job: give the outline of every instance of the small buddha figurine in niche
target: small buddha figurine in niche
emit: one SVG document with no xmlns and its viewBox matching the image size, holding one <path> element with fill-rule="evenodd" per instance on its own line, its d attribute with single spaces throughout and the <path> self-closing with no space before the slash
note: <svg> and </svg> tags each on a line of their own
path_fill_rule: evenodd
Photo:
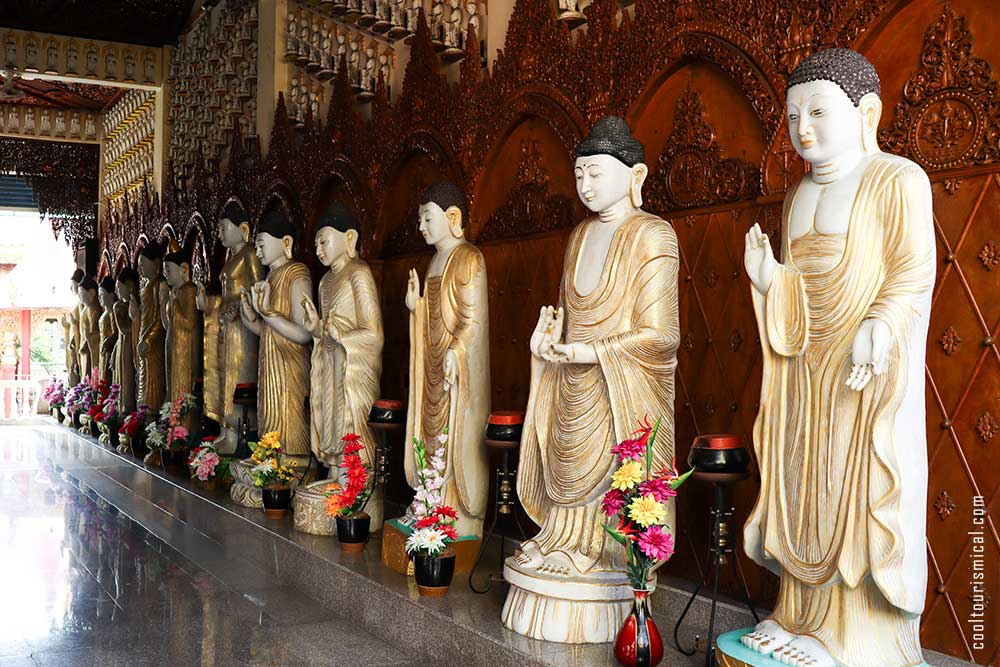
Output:
<svg viewBox="0 0 1000 667">
<path fill-rule="evenodd" d="M 78 385 L 81 379 L 79 364 L 79 346 L 80 332 L 79 321 L 81 304 L 79 300 L 79 286 L 85 275 L 81 269 L 76 269 L 70 280 L 70 290 L 77 302 L 63 315 L 62 322 L 64 330 L 64 344 L 66 363 L 67 381 L 70 387 Z"/>
<path fill-rule="evenodd" d="M 310 429 L 305 403 L 310 381 L 310 344 L 313 338 L 311 331 L 305 326 L 305 302 L 311 301 L 312 285 L 309 271 L 305 264 L 292 260 L 296 231 L 281 205 L 273 204 L 262 216 L 255 238 L 256 255 L 269 270 L 266 279 L 255 283 L 250 291 L 243 291 L 241 299 L 241 316 L 246 327 L 260 337 L 258 371 L 258 430 L 261 434 L 278 431 L 288 463 L 300 467 L 307 467 L 311 450 Z"/>
<path fill-rule="evenodd" d="M 318 460 L 337 474 L 343 452 L 341 440 L 346 433 L 359 434 L 366 448 L 360 453 L 365 463 L 374 469 L 376 438 L 367 425 L 368 412 L 379 395 L 379 385 L 382 366 L 383 328 L 377 288 L 369 265 L 358 256 L 359 222 L 345 206 L 336 201 L 325 211 L 317 226 L 315 238 L 316 254 L 321 263 L 329 269 L 320 281 L 318 292 L 319 312 L 311 302 L 305 302 L 305 326 L 313 336 L 311 371 L 311 393 L 312 449 Z M 378 530 L 381 526 L 383 514 L 381 497 L 372 496 L 366 509 L 371 517 L 371 529 Z"/>
<path fill-rule="evenodd" d="M 463 227 L 469 217 L 465 193 L 449 180 L 432 185 L 422 193 L 418 211 L 419 229 L 427 244 L 436 248 L 426 275 L 423 294 L 416 269 L 411 269 L 405 299 L 410 315 L 410 362 L 406 444 L 416 438 L 424 441 L 431 452 L 438 447 L 439 437 L 447 433 L 445 483 L 442 495 L 445 503 L 458 512 L 457 530 L 460 534 L 481 537 L 489 484 L 489 477 L 483 435 L 490 410 L 489 320 L 486 266 L 482 253 L 465 239 Z M 417 470 L 412 447 L 406 446 L 404 459 L 407 482 L 413 487 L 417 480 Z"/>
<path fill-rule="evenodd" d="M 117 300 L 114 277 L 107 276 L 99 283 L 99 299 L 102 309 L 102 313 L 99 320 L 100 339 L 99 364 L 100 379 L 111 382 L 113 374 L 113 367 L 114 349 L 117 342 L 118 335 L 113 308 Z"/>
<path fill-rule="evenodd" d="M 926 591 L 925 513 L 927 473 L 924 394 L 924 356 L 935 270 L 931 188 L 926 174 L 912 161 L 881 152 L 875 139 L 882 107 L 878 74 L 864 56 L 847 49 L 825 49 L 802 61 L 787 81 L 787 111 L 792 145 L 812 169 L 785 196 L 779 264 L 767 237 L 756 224 L 746 236 L 745 260 L 763 348 L 763 382 L 754 438 L 761 477 L 760 496 L 744 530 L 746 554 L 781 578 L 775 612 L 740 640 L 749 648 L 787 664 L 820 667 L 909 667 L 923 664 L 918 625 Z"/>
<path fill-rule="evenodd" d="M 653 471 L 670 465 L 674 449 L 674 377 L 679 336 L 678 301 L 678 243 L 672 226 L 660 218 L 642 210 L 641 188 L 648 172 L 643 160 L 644 149 L 621 117 L 609 116 L 598 121 L 577 148 L 574 168 L 578 195 L 593 215 L 574 228 L 566 248 L 558 307 L 543 307 L 531 343 L 531 382 L 520 450 L 517 489 L 524 510 L 542 530 L 521 545 L 520 553 L 505 560 L 504 578 L 512 584 L 501 615 L 505 627 L 534 638 L 567 643 L 612 642 L 630 609 L 633 598 L 622 547 L 605 533 L 601 502 L 617 466 L 611 447 L 627 438 L 646 416 L 661 421 L 652 456 Z M 667 500 L 667 524 L 674 528 L 674 505 Z"/>
<path fill-rule="evenodd" d="M 161 286 L 161 311 L 166 332 L 165 347 L 168 400 L 172 401 L 182 394 L 192 392 L 195 380 L 201 378 L 202 364 L 202 321 L 196 306 L 197 288 L 191 277 L 191 257 L 184 251 L 176 251 L 166 255 L 163 260 L 163 273 L 167 287 Z"/>
<path fill-rule="evenodd" d="M 79 335 L 78 362 L 81 378 L 91 378 L 94 369 L 99 367 L 101 340 L 99 321 L 102 314 L 98 296 L 98 285 L 92 276 L 87 276 L 81 282 L 78 292 L 81 305 L 79 319 L 80 331 Z"/>
<path fill-rule="evenodd" d="M 166 400 L 165 365 L 165 333 L 161 313 L 161 286 L 164 282 L 162 276 L 162 249 L 158 244 L 152 243 L 147 245 L 141 250 L 138 261 L 140 280 L 140 294 L 138 302 L 133 299 L 130 303 L 130 313 L 133 319 L 138 319 L 140 323 L 139 341 L 137 347 L 137 403 L 150 405 L 154 409 L 158 409 Z"/>
<path fill-rule="evenodd" d="M 115 291 L 118 298 L 112 307 L 118 336 L 113 355 L 113 381 L 120 386 L 120 407 L 123 412 L 130 412 L 136 409 L 136 352 L 140 335 L 140 325 L 138 299 L 139 276 L 132 268 L 124 267 L 119 272 L 115 281 Z"/>
<path fill-rule="evenodd" d="M 206 313 L 206 330 L 208 316 L 217 320 L 217 335 L 214 340 L 206 340 L 206 360 L 211 356 L 216 361 L 215 382 L 208 382 L 209 370 L 206 368 L 205 414 L 219 423 L 222 431 L 215 444 L 222 452 L 229 453 L 235 450 L 243 411 L 232 403 L 237 384 L 257 383 L 259 337 L 243 323 L 240 314 L 241 294 L 263 279 L 264 270 L 250 241 L 249 217 L 237 202 L 231 200 L 224 208 L 218 224 L 219 239 L 230 255 L 221 270 L 222 296 L 209 297 L 205 295 L 203 286 L 199 285 L 199 309 Z M 208 346 L 215 343 L 215 355 L 208 355 Z"/>
</svg>

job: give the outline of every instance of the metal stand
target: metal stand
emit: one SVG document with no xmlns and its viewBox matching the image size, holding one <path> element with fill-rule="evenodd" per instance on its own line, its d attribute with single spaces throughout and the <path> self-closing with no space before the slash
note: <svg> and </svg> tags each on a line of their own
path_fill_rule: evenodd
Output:
<svg viewBox="0 0 1000 667">
<path fill-rule="evenodd" d="M 705 574 L 692 594 L 674 627 L 673 635 L 675 648 L 684 655 L 691 656 L 695 654 L 696 648 L 688 650 L 681 646 L 678 635 L 681 625 L 702 588 L 708 585 L 710 577 L 712 581 L 711 594 L 711 608 L 707 639 L 705 663 L 705 667 L 716 667 L 717 663 L 715 653 L 714 638 L 720 569 L 728 560 L 732 566 L 734 575 L 744 594 L 744 600 L 756 622 L 760 622 L 757 613 L 749 596 L 748 589 L 737 557 L 733 555 L 734 549 L 733 543 L 730 539 L 728 520 L 732 517 L 733 509 L 728 502 L 728 486 L 747 478 L 748 474 L 701 473 L 695 472 L 693 478 L 713 484 L 714 505 L 711 511 Z"/>
<path fill-rule="evenodd" d="M 249 448 L 248 444 L 249 438 L 249 424 L 248 413 L 249 403 L 239 402 L 242 412 L 238 437 L 237 446 L 233 454 L 233 460 L 242 460 L 250 457 L 252 453 Z"/>
<path fill-rule="evenodd" d="M 391 433 L 402 430 L 404 425 L 400 423 L 377 422 L 368 420 L 367 425 L 371 430 L 380 434 L 375 452 L 374 488 L 381 486 L 384 493 L 389 476 L 389 454 L 390 450 L 389 437 Z M 383 503 L 385 502 L 383 493 Z"/>
<path fill-rule="evenodd" d="M 494 516 L 490 526 L 482 541 L 479 552 L 468 577 L 469 588 L 475 593 L 484 594 L 491 590 L 493 583 L 502 583 L 503 577 L 499 574 L 490 574 L 487 579 L 485 588 L 479 589 L 474 585 L 473 577 L 486 551 L 490 539 L 495 533 L 499 521 L 503 516 L 508 525 L 513 522 L 522 540 L 528 539 L 515 511 L 517 503 L 515 490 L 516 486 L 517 468 L 511 466 L 510 458 L 512 453 L 518 446 L 518 442 L 498 441 L 486 439 L 485 443 L 488 448 L 500 450 L 501 462 L 495 469 L 494 484 Z M 504 559 L 505 536 L 500 532 L 500 560 L 501 566 Z"/>
</svg>

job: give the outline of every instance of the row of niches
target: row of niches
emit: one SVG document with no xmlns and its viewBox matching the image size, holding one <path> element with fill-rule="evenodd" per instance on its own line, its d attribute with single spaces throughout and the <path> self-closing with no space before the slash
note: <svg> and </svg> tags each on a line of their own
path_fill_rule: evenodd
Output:
<svg viewBox="0 0 1000 667">
<path fill-rule="evenodd" d="M 168 81 L 171 85 L 167 121 L 170 125 L 168 156 L 176 175 L 183 178 L 192 176 L 198 158 L 210 161 L 220 159 L 223 149 L 230 144 L 231 130 L 238 128 L 242 136 L 254 136 L 256 129 L 257 56 L 258 51 L 257 36 L 258 15 L 256 3 L 238 6 L 228 3 L 226 7 L 204 14 L 174 50 L 168 72 Z"/>
<path fill-rule="evenodd" d="M 346 59 L 347 77 L 358 100 L 365 103 L 374 98 L 379 76 L 385 81 L 387 97 L 391 94 L 390 85 L 395 64 L 395 51 L 373 39 L 352 35 Z M 308 61 L 304 64 L 286 55 L 290 62 L 294 62 L 299 70 L 290 78 L 288 94 L 290 119 L 297 124 L 303 124 L 307 108 L 311 109 L 313 117 L 317 118 L 325 97 L 323 82 L 335 76 L 339 69 L 341 61 L 338 57 L 322 67 L 314 61 Z"/>
<path fill-rule="evenodd" d="M 127 188 L 132 187 L 154 172 L 155 109 L 155 93 L 147 90 L 133 89 L 126 92 L 105 115 L 105 132 L 103 150 L 102 196 L 112 198 L 120 196 Z"/>
<path fill-rule="evenodd" d="M 0 106 L 0 133 L 28 136 L 75 139 L 96 142 L 98 114 L 79 111 L 67 111 L 25 106 L 10 106 L 7 110 Z"/>
<path fill-rule="evenodd" d="M 2 37 L 4 67 L 8 69 L 87 78 L 149 84 L 159 83 L 161 51 L 157 49 L 95 41 L 78 42 L 76 39 L 37 35 L 16 30 L 7 30 Z"/>
</svg>

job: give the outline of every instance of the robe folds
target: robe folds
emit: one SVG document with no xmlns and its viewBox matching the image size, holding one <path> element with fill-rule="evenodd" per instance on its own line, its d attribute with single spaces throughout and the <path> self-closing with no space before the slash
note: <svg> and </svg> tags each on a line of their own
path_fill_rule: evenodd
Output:
<svg viewBox="0 0 1000 667">
<path fill-rule="evenodd" d="M 79 319 L 79 345 L 78 349 L 79 361 L 79 371 L 82 378 L 91 378 L 95 368 L 99 368 L 101 343 L 101 337 L 99 323 L 102 312 L 100 307 L 91 307 L 81 303 Z M 100 380 L 100 371 L 98 373 Z"/>
<path fill-rule="evenodd" d="M 285 337 L 266 324 L 262 322 L 260 339 L 258 375 L 258 430 L 261 436 L 272 431 L 278 432 L 284 453 L 293 456 L 310 456 L 310 428 L 306 413 L 306 394 L 309 389 L 310 373 L 310 350 L 308 344 L 300 344 Z M 287 319 L 291 319 L 292 307 L 292 286 L 301 279 L 311 282 L 309 271 L 303 263 L 289 262 L 268 272 L 267 281 L 270 286 L 270 310 Z"/>
<path fill-rule="evenodd" d="M 594 217 L 574 228 L 566 250 L 559 301 L 565 312 L 565 343 L 590 343 L 597 349 L 597 365 L 562 364 L 533 361 L 530 393 L 521 443 L 517 490 L 526 514 L 542 528 L 533 540 L 543 555 L 558 551 L 570 557 L 579 573 L 619 570 L 624 567 L 623 549 L 602 530 L 601 499 L 610 487 L 610 478 L 617 466 L 611 448 L 634 432 L 643 418 L 662 419 L 654 448 L 654 472 L 671 463 L 674 437 L 674 377 L 679 336 L 677 279 L 679 260 L 677 240 L 673 228 L 661 218 L 640 211 L 622 224 L 614 234 L 598 285 L 587 295 L 577 292 L 575 279 L 583 245 L 592 226 L 603 224 Z M 675 528 L 673 503 L 668 504 L 668 525 Z"/>
<path fill-rule="evenodd" d="M 921 664 L 918 621 L 926 591 L 925 516 L 927 476 L 923 375 L 925 346 L 935 268 L 930 188 L 925 174 L 911 161 L 877 152 L 865 168 L 850 214 L 847 235 L 821 235 L 814 230 L 792 241 L 787 230 L 797 187 L 786 198 L 783 216 L 783 259 L 766 296 L 752 292 L 764 354 L 761 405 L 754 429 L 754 443 L 761 473 L 761 495 L 745 527 L 745 550 L 754 561 L 781 576 L 781 589 L 774 619 L 791 633 L 813 635 L 839 660 L 851 666 L 890 667 Z M 884 371 L 858 393 L 845 385 L 852 368 L 852 345 L 862 322 L 874 318 L 888 325 L 892 341 Z M 855 641 L 860 632 L 867 642 Z"/>
<path fill-rule="evenodd" d="M 170 290 L 166 309 L 167 325 L 165 349 L 167 355 L 168 401 L 174 401 L 182 394 L 191 394 L 195 380 L 201 379 L 202 363 L 202 332 L 200 315 L 196 305 L 197 288 L 193 282 L 188 282 Z"/>
<path fill-rule="evenodd" d="M 80 381 L 78 358 L 79 314 L 79 306 L 75 306 L 67 311 L 63 319 L 65 355 L 66 362 L 67 382 L 69 387 L 76 386 Z"/>
<path fill-rule="evenodd" d="M 146 344 L 148 348 L 145 355 L 137 355 L 137 404 L 147 404 L 154 410 L 158 410 L 166 400 L 165 369 L 165 332 L 162 321 L 159 291 L 160 280 L 144 280 L 140 292 L 140 321 L 139 342 Z"/>
<path fill-rule="evenodd" d="M 484 258 L 476 246 L 465 243 L 452 250 L 441 276 L 427 278 L 424 291 L 410 317 L 410 385 L 408 415 L 407 444 L 415 437 L 425 441 L 429 454 L 439 447 L 438 438 L 448 429 L 444 502 L 459 511 L 458 530 L 464 534 L 480 534 L 486 507 L 489 475 L 483 436 L 490 409 L 489 327 L 487 278 Z M 444 387 L 444 359 L 449 350 L 454 353 L 458 363 L 457 382 L 447 392 Z M 407 480 L 411 487 L 416 483 L 416 466 L 412 446 L 406 446 L 404 463 Z"/>
<path fill-rule="evenodd" d="M 118 300 L 113 307 L 113 313 L 118 334 L 112 357 L 113 372 L 112 373 L 113 381 L 121 387 L 119 403 L 121 409 L 126 415 L 136 409 L 136 374 L 135 355 L 137 343 L 139 336 L 139 321 L 131 318 L 129 311 L 129 302 Z"/>
<path fill-rule="evenodd" d="M 114 312 L 110 309 L 104 311 L 99 319 L 100 342 L 99 359 L 100 378 L 109 382 L 113 382 L 114 358 L 114 351 L 118 337 L 118 331 Z"/>
</svg>

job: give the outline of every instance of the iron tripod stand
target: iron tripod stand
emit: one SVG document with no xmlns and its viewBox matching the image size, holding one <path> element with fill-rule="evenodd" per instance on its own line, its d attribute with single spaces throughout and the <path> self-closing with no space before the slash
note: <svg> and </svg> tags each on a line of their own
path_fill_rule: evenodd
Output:
<svg viewBox="0 0 1000 667">
<path fill-rule="evenodd" d="M 747 585 L 730 539 L 728 520 L 733 516 L 733 509 L 728 503 L 727 492 L 730 485 L 748 477 L 746 473 L 731 474 L 723 473 L 697 473 L 693 476 L 712 483 L 714 495 L 714 505 L 711 511 L 705 574 L 694 590 L 674 627 L 673 634 L 674 644 L 678 651 L 687 656 L 693 656 L 697 648 L 685 649 L 681 646 L 678 634 L 683 621 L 702 588 L 708 585 L 708 579 L 712 578 L 711 597 L 711 607 L 706 647 L 705 667 L 716 667 L 717 663 L 715 653 L 714 638 L 720 569 L 728 560 L 733 568 L 734 577 L 744 594 L 744 601 L 750 610 L 755 622 L 760 622 L 748 592 Z"/>
<path fill-rule="evenodd" d="M 499 441 L 486 439 L 486 446 L 500 450 L 501 464 L 495 468 L 494 483 L 494 516 L 490 526 L 484 537 L 475 561 L 468 577 L 469 588 L 475 593 L 484 594 L 491 590 L 493 584 L 503 582 L 502 574 L 490 574 L 487 579 L 485 588 L 479 589 L 474 585 L 473 577 L 486 551 L 490 538 L 494 536 L 499 521 L 503 516 L 508 525 L 512 523 L 516 527 L 522 541 L 527 539 L 516 513 L 516 485 L 517 469 L 512 467 L 510 460 L 511 452 L 517 448 L 518 442 Z M 505 536 L 500 532 L 500 566 L 503 567 L 504 557 Z"/>
</svg>

